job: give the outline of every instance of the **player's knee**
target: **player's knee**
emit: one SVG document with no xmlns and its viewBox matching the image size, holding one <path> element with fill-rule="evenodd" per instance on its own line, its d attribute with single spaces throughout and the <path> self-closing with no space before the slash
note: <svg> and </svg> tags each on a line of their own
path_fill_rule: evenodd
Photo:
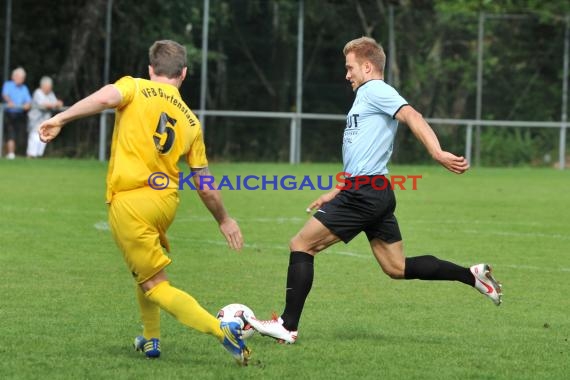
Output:
<svg viewBox="0 0 570 380">
<path fill-rule="evenodd" d="M 298 235 L 295 235 L 289 242 L 289 248 L 291 252 L 305 252 L 309 254 L 314 255 L 320 251 L 319 247 L 315 247 L 310 244 L 309 244 Z"/>
<path fill-rule="evenodd" d="M 392 265 L 387 265 L 389 266 L 383 266 L 382 268 L 383 272 L 391 278 L 394 279 L 403 279 L 404 277 L 404 268 L 400 268 L 396 266 Z"/>
<path fill-rule="evenodd" d="M 307 248 L 307 246 L 301 238 L 297 235 L 295 235 L 289 242 L 289 247 L 290 251 L 297 251 L 306 252 Z"/>
<path fill-rule="evenodd" d="M 144 292 L 147 292 L 163 282 L 168 281 L 168 278 L 164 270 L 162 270 L 149 279 L 144 282 L 140 285 Z"/>
</svg>

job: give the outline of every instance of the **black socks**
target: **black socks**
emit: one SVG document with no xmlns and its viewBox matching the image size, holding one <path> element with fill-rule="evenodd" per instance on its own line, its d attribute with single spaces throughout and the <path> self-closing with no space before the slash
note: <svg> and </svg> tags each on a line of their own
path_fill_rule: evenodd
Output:
<svg viewBox="0 0 570 380">
<path fill-rule="evenodd" d="M 286 302 L 285 309 L 281 317 L 284 321 L 283 325 L 287 330 L 294 331 L 298 330 L 298 325 L 305 301 L 312 287 L 314 272 L 314 256 L 304 252 L 295 251 L 290 253 L 290 258 L 287 277 Z"/>
<path fill-rule="evenodd" d="M 281 316 L 283 320 L 283 326 L 290 331 L 297 331 L 298 325 L 305 301 L 312 287 L 314 272 L 314 256 L 304 252 L 295 251 L 290 253 L 290 258 L 287 277 L 286 302 L 285 308 Z M 462 267 L 451 262 L 441 260 L 431 255 L 411 257 L 405 259 L 405 264 L 404 279 L 458 281 L 471 286 L 475 286 L 475 279 L 469 268 Z"/>
<path fill-rule="evenodd" d="M 439 259 L 431 255 L 426 255 L 424 256 L 411 257 L 405 259 L 405 270 L 404 275 L 405 279 L 437 280 L 454 281 L 458 281 L 471 286 L 475 286 L 475 279 L 469 268 L 462 267 L 450 262 Z"/>
</svg>

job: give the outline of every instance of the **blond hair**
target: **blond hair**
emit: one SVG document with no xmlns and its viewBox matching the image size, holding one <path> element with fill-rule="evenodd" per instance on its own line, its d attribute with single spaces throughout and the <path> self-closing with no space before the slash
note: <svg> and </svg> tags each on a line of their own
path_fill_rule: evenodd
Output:
<svg viewBox="0 0 570 380">
<path fill-rule="evenodd" d="M 358 61 L 367 60 L 378 70 L 380 74 L 383 74 L 386 60 L 386 56 L 381 45 L 376 42 L 373 38 L 367 37 L 361 37 L 350 41 L 344 46 L 343 53 L 345 56 L 353 52 Z"/>
<path fill-rule="evenodd" d="M 149 61 L 156 75 L 160 76 L 164 76 L 170 79 L 177 78 L 181 76 L 184 68 L 187 66 L 187 55 L 186 48 L 175 41 L 167 40 L 161 40 L 155 42 L 149 49 Z"/>
</svg>

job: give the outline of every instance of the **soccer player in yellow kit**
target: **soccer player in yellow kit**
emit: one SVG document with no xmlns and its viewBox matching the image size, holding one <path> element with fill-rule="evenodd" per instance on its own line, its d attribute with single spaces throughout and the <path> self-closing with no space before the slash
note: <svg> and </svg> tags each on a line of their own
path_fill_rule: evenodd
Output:
<svg viewBox="0 0 570 380">
<path fill-rule="evenodd" d="M 135 348 L 144 352 L 147 357 L 158 357 L 160 353 L 160 309 L 167 311 L 185 325 L 216 337 L 240 365 L 247 365 L 249 351 L 242 338 L 241 328 L 237 322 L 222 323 L 200 306 L 192 296 L 170 285 L 165 270 L 171 261 L 163 251 L 170 249 L 165 234 L 174 218 L 179 201 L 177 190 L 179 180 L 177 162 L 183 155 L 194 174 L 193 180 L 198 183 L 201 175 L 209 175 L 208 166 L 200 123 L 181 97 L 178 90 L 187 73 L 186 49 L 175 41 L 163 40 L 154 43 L 149 50 L 149 80 L 126 76 L 104 87 L 43 123 L 39 129 L 41 141 L 49 142 L 57 136 L 64 125 L 73 120 L 98 113 L 109 108 L 116 109 L 115 122 L 107 180 L 106 200 L 109 206 L 109 222 L 112 233 L 137 284 L 136 291 L 143 324 L 143 336 L 135 338 Z M 239 250 L 244 245 L 239 225 L 226 213 L 220 193 L 213 189 L 201 189 L 196 185 L 201 199 L 218 223 L 221 232 L 232 249 Z M 169 185 L 163 190 L 153 190 L 151 175 L 160 172 L 168 175 L 156 182 Z"/>
</svg>

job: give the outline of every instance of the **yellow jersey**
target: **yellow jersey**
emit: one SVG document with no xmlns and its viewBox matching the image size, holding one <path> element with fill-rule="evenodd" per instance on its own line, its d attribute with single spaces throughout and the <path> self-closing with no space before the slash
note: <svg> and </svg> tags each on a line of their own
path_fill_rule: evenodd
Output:
<svg viewBox="0 0 570 380">
<path fill-rule="evenodd" d="M 170 181 L 165 191 L 174 191 L 178 190 L 179 176 L 178 161 L 183 154 L 190 168 L 202 168 L 208 165 L 200 122 L 182 99 L 177 88 L 173 85 L 126 76 L 113 83 L 123 98 L 116 109 L 115 120 L 107 179 L 106 201 L 110 203 L 114 195 L 120 192 L 149 187 L 149 177 L 153 173 L 160 172 L 166 174 Z"/>
</svg>

